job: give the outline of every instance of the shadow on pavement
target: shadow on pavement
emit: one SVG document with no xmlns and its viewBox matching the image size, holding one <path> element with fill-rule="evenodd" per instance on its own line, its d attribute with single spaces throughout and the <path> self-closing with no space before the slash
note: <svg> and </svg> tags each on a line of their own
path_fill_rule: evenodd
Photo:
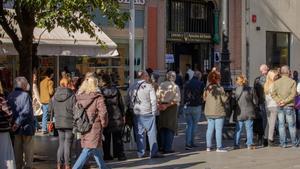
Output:
<svg viewBox="0 0 300 169">
<path fill-rule="evenodd" d="M 204 163 L 207 163 L 203 161 L 199 161 L 201 162 L 196 162 L 181 164 L 176 164 L 164 166 L 157 167 L 153 167 L 141 168 L 142 169 L 183 169 L 191 167 Z"/>
</svg>

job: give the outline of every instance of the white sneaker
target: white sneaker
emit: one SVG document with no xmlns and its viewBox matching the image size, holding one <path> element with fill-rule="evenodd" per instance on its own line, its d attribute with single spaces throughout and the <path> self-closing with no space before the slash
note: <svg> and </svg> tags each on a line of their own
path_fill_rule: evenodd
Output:
<svg viewBox="0 0 300 169">
<path fill-rule="evenodd" d="M 226 150 L 221 148 L 217 148 L 216 152 L 224 153 L 229 151 Z"/>
<path fill-rule="evenodd" d="M 207 152 L 211 152 L 211 148 L 207 148 L 206 150 Z"/>
</svg>

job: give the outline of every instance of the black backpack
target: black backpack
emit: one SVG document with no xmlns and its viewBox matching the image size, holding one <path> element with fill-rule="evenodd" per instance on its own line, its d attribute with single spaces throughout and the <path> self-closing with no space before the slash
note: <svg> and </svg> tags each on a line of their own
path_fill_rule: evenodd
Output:
<svg viewBox="0 0 300 169">
<path fill-rule="evenodd" d="M 90 120 L 87 115 L 86 111 L 88 108 L 94 101 L 90 101 L 92 102 L 88 104 L 86 108 L 84 108 L 81 104 L 77 102 L 74 107 L 73 109 L 75 125 L 76 129 L 76 131 L 82 134 L 84 134 L 90 131 L 94 122 L 96 115 Z"/>
</svg>

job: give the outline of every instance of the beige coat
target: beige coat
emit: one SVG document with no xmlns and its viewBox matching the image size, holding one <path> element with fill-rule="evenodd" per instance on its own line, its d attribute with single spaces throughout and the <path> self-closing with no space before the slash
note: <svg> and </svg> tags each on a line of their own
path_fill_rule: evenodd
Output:
<svg viewBox="0 0 300 169">
<path fill-rule="evenodd" d="M 228 98 L 223 88 L 224 87 L 222 87 L 218 85 L 209 85 L 205 90 L 203 96 L 205 103 L 205 108 L 204 113 L 207 118 L 218 118 L 223 117 L 226 115 L 225 110 L 225 102 L 226 102 Z"/>
<path fill-rule="evenodd" d="M 273 90 L 271 94 L 272 98 L 278 103 L 282 101 L 284 102 L 284 106 L 288 106 L 293 107 L 294 105 L 294 99 L 297 93 L 296 90 L 296 82 L 292 79 L 288 77 L 283 75 L 282 77 L 274 82 L 274 86 Z"/>
<path fill-rule="evenodd" d="M 94 117 L 95 117 L 95 119 L 91 130 L 87 133 L 81 136 L 81 144 L 82 148 L 97 148 L 102 147 L 102 138 L 103 128 L 107 127 L 108 121 L 108 116 L 106 107 L 104 103 L 104 99 L 102 95 L 99 93 L 91 93 L 89 94 L 84 94 L 76 95 L 77 102 L 81 104 L 82 104 L 83 107 L 87 107 L 91 102 L 93 102 L 87 109 L 86 111 L 88 116 L 90 120 Z"/>
</svg>

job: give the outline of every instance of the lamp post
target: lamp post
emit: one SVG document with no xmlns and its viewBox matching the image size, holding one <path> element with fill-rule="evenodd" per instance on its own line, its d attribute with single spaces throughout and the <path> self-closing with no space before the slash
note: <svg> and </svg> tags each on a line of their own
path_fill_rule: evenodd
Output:
<svg viewBox="0 0 300 169">
<path fill-rule="evenodd" d="M 228 19 L 229 7 L 228 0 L 222 0 L 222 50 L 221 69 L 221 84 L 225 89 L 226 90 L 231 90 L 232 88 L 231 78 L 230 65 L 231 61 L 230 60 L 230 53 L 228 48 L 229 36 L 229 28 Z"/>
<path fill-rule="evenodd" d="M 135 50 L 135 4 L 135 0 L 130 0 L 130 13 L 129 30 L 129 78 L 130 76 L 129 83 L 130 85 L 134 83 L 134 68 Z"/>
</svg>

